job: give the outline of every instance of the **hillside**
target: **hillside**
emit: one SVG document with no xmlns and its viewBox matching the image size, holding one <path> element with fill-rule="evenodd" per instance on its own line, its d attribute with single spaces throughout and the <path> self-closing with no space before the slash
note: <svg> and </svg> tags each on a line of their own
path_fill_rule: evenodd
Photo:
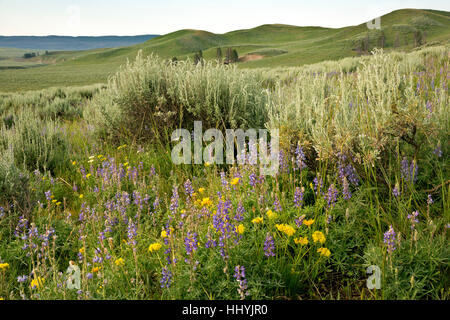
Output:
<svg viewBox="0 0 450 320">
<path fill-rule="evenodd" d="M 223 57 L 228 46 L 236 49 L 240 58 L 239 67 L 245 68 L 298 66 L 328 60 L 333 60 L 369 53 L 373 48 L 382 46 L 386 50 L 400 50 L 409 51 L 419 46 L 448 43 L 450 39 L 450 12 L 432 10 L 410 9 L 403 9 L 381 16 L 381 30 L 368 30 L 366 23 L 342 28 L 302 27 L 278 24 L 272 25 L 263 25 L 252 29 L 238 30 L 222 34 L 216 34 L 199 30 L 181 30 L 151 39 L 143 43 L 127 47 L 111 49 L 101 49 L 78 52 L 55 53 L 49 60 L 41 59 L 40 63 L 53 64 L 36 68 L 27 68 L 20 70 L 0 70 L 0 91 L 13 91 L 29 89 L 36 89 L 60 85 L 81 85 L 107 81 L 107 77 L 112 74 L 128 59 L 133 60 L 140 49 L 146 56 L 155 53 L 162 57 L 170 59 L 174 57 L 178 59 L 192 58 L 195 52 L 202 50 L 204 59 L 216 59 L 217 48 L 221 48 Z"/>
</svg>

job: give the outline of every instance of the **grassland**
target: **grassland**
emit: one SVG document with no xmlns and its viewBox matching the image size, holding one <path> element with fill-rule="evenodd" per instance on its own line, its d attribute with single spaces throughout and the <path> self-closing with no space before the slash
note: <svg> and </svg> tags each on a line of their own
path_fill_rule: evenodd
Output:
<svg viewBox="0 0 450 320">
<path fill-rule="evenodd" d="M 381 30 L 368 30 L 366 24 L 336 29 L 316 27 L 300 27 L 285 25 L 264 25 L 251 29 L 234 31 L 223 34 L 216 34 L 199 30 L 182 30 L 152 39 L 142 44 L 133 46 L 113 49 L 103 49 L 79 52 L 54 53 L 49 57 L 35 59 L 34 63 L 52 64 L 37 68 L 0 70 L 0 91 L 19 91 L 44 88 L 63 85 L 83 85 L 106 82 L 109 76 L 113 75 L 127 60 L 134 60 L 140 49 L 145 56 L 154 53 L 163 58 L 169 59 L 176 57 L 181 60 L 193 57 L 195 52 L 202 50 L 204 58 L 208 60 L 215 59 L 217 48 L 221 47 L 224 55 L 226 47 L 234 47 L 242 58 L 249 54 L 261 54 L 264 59 L 250 60 L 238 63 L 239 68 L 285 67 L 298 66 L 329 60 L 335 60 L 359 55 L 356 49 L 368 35 L 369 43 L 364 54 L 368 54 L 375 47 L 380 47 L 381 31 L 385 35 L 384 47 L 386 51 L 395 50 L 410 51 L 414 49 L 414 33 L 420 31 L 426 33 L 426 45 L 447 44 L 450 37 L 450 14 L 444 11 L 409 9 L 392 12 L 381 17 Z"/>
<path fill-rule="evenodd" d="M 448 134 L 450 127 L 448 84 L 450 69 L 450 46 L 423 48 L 409 53 L 374 50 L 372 54 L 301 66 L 256 69 L 207 61 L 196 66 L 190 61 L 168 62 L 166 58 L 174 53 L 172 44 L 191 35 L 190 30 L 153 40 L 168 56 L 146 56 L 154 50 L 148 49 L 120 69 L 104 85 L 55 88 L 0 95 L 0 299 L 75 299 L 83 300 L 110 299 L 450 299 L 449 257 L 450 195 Z M 205 128 L 266 128 L 280 134 L 279 171 L 275 176 L 263 176 L 253 163 L 178 165 L 172 163 L 170 134 L 179 127 L 192 131 L 194 120 L 203 121 Z M 16 81 L 25 88 L 49 82 L 56 71 L 68 83 L 83 83 L 90 71 L 94 83 L 114 63 L 120 64 L 131 48 L 101 51 L 53 66 L 25 70 L 38 73 L 30 86 L 17 76 Z M 260 39 L 240 30 L 229 37 L 254 42 L 246 44 L 248 52 L 264 52 L 263 31 Z M 379 289 L 367 287 L 367 267 L 378 266 Z M 216 35 L 201 33 L 201 40 L 218 46 Z M 80 275 L 69 278 L 69 266 Z M 277 29 L 281 26 L 264 26 L 259 30 Z"/>
</svg>

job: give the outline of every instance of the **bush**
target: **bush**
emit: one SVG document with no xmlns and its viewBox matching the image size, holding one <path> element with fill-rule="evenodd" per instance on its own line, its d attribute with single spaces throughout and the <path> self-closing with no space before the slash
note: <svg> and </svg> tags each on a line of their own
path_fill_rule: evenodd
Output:
<svg viewBox="0 0 450 320">
<path fill-rule="evenodd" d="M 87 111 L 85 118 L 91 120 L 103 135 L 125 136 L 148 141 L 157 137 L 165 139 L 176 128 L 192 129 L 194 120 L 202 120 L 204 128 L 263 128 L 267 118 L 265 109 L 267 101 L 267 92 L 262 88 L 263 78 L 260 73 L 240 71 L 234 67 L 228 67 L 212 62 L 201 65 L 193 65 L 191 61 L 180 61 L 176 63 L 166 62 L 154 56 L 144 59 L 139 53 L 135 62 L 126 64 L 110 81 L 108 88 L 103 94 L 97 96 Z"/>
</svg>

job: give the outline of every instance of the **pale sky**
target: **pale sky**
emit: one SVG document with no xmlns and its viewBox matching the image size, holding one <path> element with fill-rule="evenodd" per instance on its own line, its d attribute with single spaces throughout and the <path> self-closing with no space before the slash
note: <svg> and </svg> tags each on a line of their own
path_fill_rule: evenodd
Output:
<svg viewBox="0 0 450 320">
<path fill-rule="evenodd" d="M 378 0 L 374 1 L 358 0 L 305 0 L 192 0 L 188 1 L 172 0 L 129 0 L 125 1 L 109 0 L 0 0 L 0 35 L 67 35 L 74 36 L 164 34 L 183 29 L 198 29 L 218 33 L 255 27 L 259 25 L 277 23 L 304 26 L 340 27 L 359 24 L 397 9 L 409 8 L 432 9 L 450 11 L 450 0 L 420 1 L 396 0 Z"/>
</svg>

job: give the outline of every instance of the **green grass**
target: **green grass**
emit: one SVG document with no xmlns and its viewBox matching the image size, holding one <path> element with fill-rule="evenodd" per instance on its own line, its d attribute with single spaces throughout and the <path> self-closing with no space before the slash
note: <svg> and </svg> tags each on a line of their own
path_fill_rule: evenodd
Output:
<svg viewBox="0 0 450 320">
<path fill-rule="evenodd" d="M 180 59 L 192 58 L 195 52 L 203 50 L 205 59 L 215 59 L 217 47 L 222 48 L 223 56 L 227 47 L 235 47 L 241 57 L 250 53 L 259 53 L 264 55 L 265 59 L 243 62 L 238 64 L 240 68 L 289 67 L 315 63 L 327 60 L 336 60 L 357 55 L 355 49 L 357 42 L 365 38 L 369 30 L 364 23 L 359 25 L 336 29 L 316 27 L 301 27 L 285 25 L 263 25 L 249 30 L 238 30 L 222 34 L 216 34 L 199 30 L 182 30 L 158 37 L 138 45 L 120 48 L 70 52 L 55 52 L 48 56 L 35 59 L 30 65 L 37 63 L 52 64 L 35 69 L 7 70 L 0 70 L 0 91 L 19 91 L 44 88 L 62 85 L 82 85 L 106 82 L 109 76 L 115 73 L 120 65 L 124 64 L 128 59 L 133 60 L 141 49 L 144 55 L 155 53 L 161 57 L 169 59 L 173 57 Z M 432 10 L 405 9 L 392 12 L 381 17 L 381 26 L 386 38 L 385 50 L 389 51 L 394 50 L 394 45 L 397 34 L 400 39 L 398 50 L 410 51 L 414 49 L 414 32 L 418 30 L 426 31 L 426 40 L 429 45 L 448 43 L 450 36 L 450 16 L 448 12 Z M 378 45 L 379 31 L 370 31 L 370 50 Z M 11 61 L 6 63 L 11 67 Z"/>
</svg>

